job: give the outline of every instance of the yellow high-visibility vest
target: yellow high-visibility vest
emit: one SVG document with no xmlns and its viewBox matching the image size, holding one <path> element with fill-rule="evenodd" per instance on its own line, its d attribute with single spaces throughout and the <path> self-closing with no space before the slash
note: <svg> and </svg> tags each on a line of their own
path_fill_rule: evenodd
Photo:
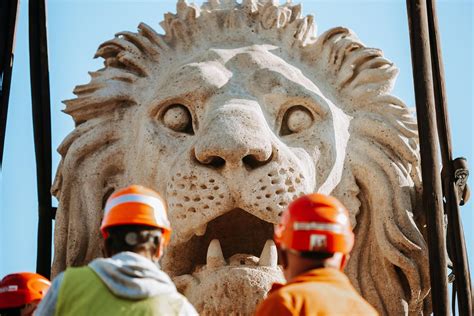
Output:
<svg viewBox="0 0 474 316">
<path fill-rule="evenodd" d="M 106 286 L 93 270 L 87 266 L 78 268 L 68 268 L 65 273 L 59 290 L 57 303 L 55 311 L 55 316 L 88 316 L 99 315 L 103 316 L 112 315 L 177 315 L 181 309 L 183 304 L 182 300 L 173 299 L 168 296 L 156 296 L 141 300 L 129 300 L 115 296 Z"/>
</svg>

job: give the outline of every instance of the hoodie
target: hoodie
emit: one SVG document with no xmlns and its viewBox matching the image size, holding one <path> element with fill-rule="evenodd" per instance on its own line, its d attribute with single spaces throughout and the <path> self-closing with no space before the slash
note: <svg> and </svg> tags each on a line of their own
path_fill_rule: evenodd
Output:
<svg viewBox="0 0 474 316">
<path fill-rule="evenodd" d="M 161 270 L 157 265 L 148 259 L 142 256 L 132 252 L 121 252 L 110 258 L 99 258 L 92 261 L 88 266 L 92 269 L 111 292 L 117 297 L 130 300 L 141 300 L 156 296 L 164 296 L 168 297 L 172 300 L 182 301 L 181 308 L 179 315 L 198 315 L 196 311 L 186 298 L 177 292 L 176 288 L 167 274 Z M 51 316 L 55 315 L 55 310 L 61 285 L 64 278 L 64 271 L 54 279 L 48 292 L 38 307 L 35 314 L 37 316 Z"/>
</svg>

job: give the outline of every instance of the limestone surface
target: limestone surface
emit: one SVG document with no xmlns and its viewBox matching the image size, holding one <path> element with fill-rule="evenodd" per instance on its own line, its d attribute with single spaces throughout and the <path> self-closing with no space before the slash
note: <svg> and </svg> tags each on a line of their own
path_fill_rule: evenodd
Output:
<svg viewBox="0 0 474 316">
<path fill-rule="evenodd" d="M 154 188 L 166 198 L 173 230 L 172 240 L 162 262 L 162 268 L 171 275 L 178 287 L 203 314 L 252 314 L 256 304 L 265 296 L 272 282 L 284 280 L 277 262 L 275 246 L 271 241 L 274 226 L 289 203 L 302 194 L 318 192 L 334 195 L 349 208 L 357 241 L 346 271 L 357 290 L 384 315 L 428 313 L 427 296 L 429 292 L 427 247 L 423 237 L 424 220 L 420 206 L 420 176 L 416 122 L 407 107 L 390 93 L 398 70 L 378 49 L 368 48 L 347 28 L 337 27 L 316 36 L 313 16 L 301 16 L 301 5 L 260 0 L 213 0 L 199 6 L 179 0 L 176 14 L 168 13 L 161 24 L 166 33 L 159 34 L 147 25 L 139 24 L 137 32 L 122 32 L 99 46 L 96 56 L 104 59 L 104 68 L 90 73 L 91 81 L 74 89 L 77 98 L 65 101 L 66 111 L 74 120 L 77 126 L 58 148 L 62 158 L 52 191 L 59 200 L 55 233 L 54 275 L 69 266 L 83 265 L 102 254 L 99 229 L 105 200 L 116 189 L 135 183 Z"/>
</svg>

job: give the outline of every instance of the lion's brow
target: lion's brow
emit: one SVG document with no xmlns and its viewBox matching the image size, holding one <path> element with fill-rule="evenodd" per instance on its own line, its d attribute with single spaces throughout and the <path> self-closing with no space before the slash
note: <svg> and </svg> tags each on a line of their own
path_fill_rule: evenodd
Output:
<svg viewBox="0 0 474 316">
<path fill-rule="evenodd" d="M 211 90 L 215 90 L 225 83 L 218 84 L 215 80 L 216 76 L 216 71 L 220 70 L 216 67 L 213 67 L 212 72 L 214 75 L 211 81 L 206 75 L 205 68 L 202 64 L 195 63 L 191 63 L 183 66 L 177 71 L 173 73 L 169 76 L 165 82 L 165 84 L 170 84 L 177 85 L 182 88 L 182 91 L 192 92 L 200 89 Z M 224 72 L 222 69 L 222 75 Z"/>
<path fill-rule="evenodd" d="M 292 68 L 287 65 L 280 65 L 272 68 L 266 68 L 262 70 L 267 71 L 269 75 L 277 76 L 281 82 L 287 82 L 287 84 L 291 84 L 301 86 L 307 89 L 309 84 L 313 89 L 314 84 L 301 70 Z M 302 83 L 301 79 L 305 79 Z M 283 68 L 282 66 L 287 66 Z"/>
<path fill-rule="evenodd" d="M 294 94 L 303 95 L 309 97 L 313 97 L 318 94 L 322 94 L 317 86 L 302 74 L 298 74 L 290 73 L 291 74 L 282 73 L 279 69 L 264 68 L 255 71 L 252 77 L 258 87 L 262 92 L 269 93 L 273 89 L 278 86 L 289 88 L 289 93 Z M 305 81 L 303 82 L 297 80 L 304 77 Z M 265 78 L 269 80 L 261 80 L 258 78 Z M 269 86 L 264 84 L 269 82 Z M 295 78 L 295 76 L 299 76 L 299 78 Z"/>
</svg>

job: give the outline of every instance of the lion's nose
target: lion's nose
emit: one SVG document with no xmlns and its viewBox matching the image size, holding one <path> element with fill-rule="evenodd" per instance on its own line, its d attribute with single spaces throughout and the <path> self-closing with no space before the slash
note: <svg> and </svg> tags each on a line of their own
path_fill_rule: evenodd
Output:
<svg viewBox="0 0 474 316">
<path fill-rule="evenodd" d="M 261 115 L 257 115 L 251 111 L 247 112 L 226 108 L 228 109 L 218 111 L 204 128 L 200 132 L 197 138 L 198 140 L 194 147 L 194 155 L 198 163 L 205 166 L 217 169 L 225 166 L 229 168 L 244 167 L 249 170 L 255 169 L 267 164 L 272 160 L 273 152 L 270 136 L 263 118 Z"/>
</svg>

